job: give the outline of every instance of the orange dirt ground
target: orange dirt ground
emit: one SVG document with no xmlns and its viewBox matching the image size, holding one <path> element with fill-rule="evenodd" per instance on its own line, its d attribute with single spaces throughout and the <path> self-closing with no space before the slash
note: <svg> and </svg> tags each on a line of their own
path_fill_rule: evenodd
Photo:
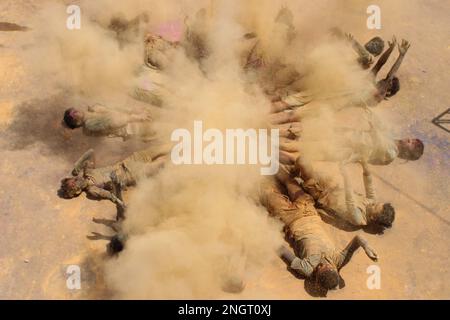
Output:
<svg viewBox="0 0 450 320">
<path fill-rule="evenodd" d="M 18 54 L 22 49 L 15 40 L 30 32 L 0 32 L 0 227 L 0 299 L 54 299 L 107 298 L 110 294 L 103 284 L 101 270 L 105 241 L 91 241 L 86 238 L 92 231 L 111 232 L 104 227 L 91 222 L 92 217 L 109 218 L 114 216 L 115 208 L 111 203 L 90 201 L 83 196 L 71 201 L 62 200 L 56 195 L 60 179 L 70 170 L 70 166 L 84 150 L 94 146 L 103 163 L 115 161 L 130 153 L 132 148 L 124 148 L 111 153 L 113 142 L 82 138 L 79 134 L 67 136 L 60 126 L 60 116 L 67 99 L 63 95 L 43 92 L 38 85 L 40 80 L 29 77 Z M 383 11 L 383 28 L 379 33 L 386 40 L 393 34 L 410 40 L 412 46 L 401 70 L 402 88 L 398 96 L 382 105 L 383 112 L 397 123 L 399 136 L 416 135 L 426 142 L 426 153 L 420 161 L 406 164 L 396 160 L 392 166 L 374 169 L 377 175 L 389 181 L 391 186 L 378 178 L 375 182 L 379 196 L 394 203 L 397 209 L 397 218 L 393 228 L 381 236 L 368 234 L 364 235 L 378 252 L 382 279 L 380 290 L 369 290 L 366 285 L 367 276 L 366 269 L 372 263 L 360 250 L 342 272 L 347 287 L 327 295 L 332 299 L 450 299 L 450 277 L 449 144 L 450 134 L 432 124 L 433 118 L 450 107 L 450 21 L 448 17 L 450 2 L 445 0 L 379 1 Z M 281 260 L 267 266 L 257 281 L 248 284 L 245 292 L 237 296 L 225 296 L 234 298 L 312 299 L 304 287 L 304 283 L 288 272 Z M 36 0 L 1 0 L 0 5 L 0 22 L 12 22 L 26 26 L 41 2 Z M 365 29 L 367 1 L 348 1 L 346 14 L 355 17 L 361 16 L 361 29 L 353 31 L 357 38 L 368 39 L 377 33 Z M 71 264 L 82 265 L 82 290 L 71 291 L 66 288 L 66 267 Z M 343 247 L 356 232 L 346 232 L 327 226 L 339 245 Z M 31 114 L 24 111 L 26 106 L 36 112 Z"/>
</svg>

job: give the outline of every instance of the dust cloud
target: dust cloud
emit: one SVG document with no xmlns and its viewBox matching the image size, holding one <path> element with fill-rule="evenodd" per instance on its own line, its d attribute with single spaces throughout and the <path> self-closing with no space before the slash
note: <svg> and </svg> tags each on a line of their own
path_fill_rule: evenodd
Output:
<svg viewBox="0 0 450 320">
<path fill-rule="evenodd" d="M 320 138 L 333 143 L 334 115 L 342 101 L 342 95 L 351 94 L 356 100 L 374 85 L 357 64 L 351 47 L 331 38 L 329 30 L 341 21 L 341 5 L 334 0 L 312 5 L 310 1 L 163 1 L 99 1 L 79 1 L 82 12 L 82 29 L 71 31 L 64 28 L 67 15 L 63 4 L 49 1 L 45 7 L 45 20 L 40 16 L 32 25 L 40 34 L 34 34 L 36 45 L 22 52 L 32 64 L 32 73 L 46 75 L 41 85 L 50 91 L 64 89 L 88 101 L 104 103 L 113 108 L 127 102 L 143 63 L 144 37 L 148 32 L 159 32 L 166 23 L 185 32 L 188 27 L 205 41 L 206 54 L 199 62 L 180 45 L 169 50 L 163 83 L 167 90 L 164 107 L 154 124 L 162 143 L 170 143 L 170 132 L 178 128 L 192 130 L 194 120 L 203 120 L 204 129 L 247 128 L 268 128 L 267 117 L 271 103 L 265 94 L 268 89 L 261 83 L 265 76 L 251 70 L 244 73 L 243 63 L 253 43 L 243 35 L 255 32 L 266 65 L 287 64 L 301 76 L 301 87 L 314 93 L 318 99 L 305 119 L 302 141 Z M 125 250 L 118 257 L 105 262 L 105 279 L 118 298 L 215 298 L 223 296 L 228 284 L 256 279 L 266 265 L 277 259 L 275 251 L 283 240 L 280 224 L 270 219 L 257 199 L 261 178 L 259 168 L 243 166 L 175 166 L 168 164 L 157 176 L 142 182 L 129 194 L 128 217 L 123 227 L 128 239 Z M 134 22 L 132 28 L 111 28 L 111 20 Z M 337 15 L 323 17 L 323 7 L 330 13 L 333 6 Z M 284 8 L 290 8 L 294 14 L 277 15 Z M 317 151 L 313 148 L 303 150 L 305 158 Z M 317 26 L 319 15 L 322 23 Z"/>
</svg>

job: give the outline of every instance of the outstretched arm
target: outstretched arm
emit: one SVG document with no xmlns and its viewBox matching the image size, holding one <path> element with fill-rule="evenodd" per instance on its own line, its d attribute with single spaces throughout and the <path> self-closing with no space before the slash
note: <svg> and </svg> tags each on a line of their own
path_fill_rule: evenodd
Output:
<svg viewBox="0 0 450 320">
<path fill-rule="evenodd" d="M 355 206 L 354 199 L 353 189 L 351 185 L 350 180 L 345 169 L 341 166 L 341 173 L 343 177 L 344 181 L 345 199 L 346 205 L 345 220 L 353 225 L 358 226 L 362 226 L 367 224 L 367 220 L 366 215 L 359 207 Z"/>
<path fill-rule="evenodd" d="M 290 123 L 298 122 L 302 121 L 300 116 L 297 112 L 293 111 L 284 111 L 282 112 L 274 113 L 269 115 L 268 117 L 270 124 L 275 125 L 280 125 Z"/>
<path fill-rule="evenodd" d="M 144 112 L 140 114 L 125 114 L 120 112 L 114 111 L 113 110 L 112 118 L 113 120 L 111 125 L 112 129 L 118 129 L 122 128 L 126 126 L 130 123 L 137 123 L 142 122 L 151 121 L 151 116 L 147 113 Z"/>
<path fill-rule="evenodd" d="M 128 117 L 128 121 L 131 123 L 132 122 L 142 122 L 151 121 L 152 119 L 151 115 L 150 114 L 146 112 L 141 112 L 143 113 L 136 114 L 132 114 Z"/>
<path fill-rule="evenodd" d="M 375 191 L 374 190 L 372 176 L 367 162 L 362 160 L 361 165 L 363 169 L 363 177 L 365 190 L 366 198 L 371 199 L 369 200 L 375 201 L 376 199 Z"/>
<path fill-rule="evenodd" d="M 371 71 L 374 75 L 375 76 L 377 76 L 379 72 L 386 63 L 387 62 L 395 47 L 397 43 L 397 41 L 395 37 L 393 37 L 392 42 L 388 42 L 389 46 L 389 47 L 383 54 L 377 62 L 377 64 L 373 67 Z"/>
<path fill-rule="evenodd" d="M 95 150 L 91 149 L 84 154 L 82 156 L 79 160 L 75 163 L 74 168 L 72 171 L 72 175 L 74 176 L 78 176 L 82 170 L 86 168 L 89 164 L 94 168 L 95 166 L 95 158 L 94 151 Z"/>
<path fill-rule="evenodd" d="M 112 111 L 108 109 L 108 108 L 102 105 L 98 104 L 96 104 L 88 106 L 88 110 L 89 112 L 100 113 L 106 113 L 110 111 Z"/>
<path fill-rule="evenodd" d="M 282 112 L 291 108 L 291 106 L 287 103 L 281 100 L 282 99 L 278 97 L 276 101 L 272 101 L 271 104 L 270 114 L 271 113 L 275 113 Z"/>
<path fill-rule="evenodd" d="M 109 107 L 109 108 L 103 105 L 97 104 L 93 104 L 95 105 L 88 106 L 88 111 L 95 113 L 104 113 L 102 114 L 113 112 L 120 113 L 123 118 L 128 119 L 128 121 L 147 121 L 151 120 L 151 116 L 149 112 L 140 108 L 136 110 L 131 107 L 123 107 L 119 106 Z"/>
<path fill-rule="evenodd" d="M 366 254 L 370 259 L 374 261 L 378 261 L 378 256 L 374 249 L 373 249 L 368 245 L 367 241 L 360 236 L 358 235 L 353 238 L 347 246 L 341 253 L 342 257 L 342 259 L 338 264 L 338 269 L 340 269 L 344 267 L 351 259 L 355 251 L 361 247 L 363 248 Z"/>
<path fill-rule="evenodd" d="M 284 246 L 283 246 L 278 249 L 278 254 L 282 259 L 291 269 L 296 271 L 299 275 L 306 278 L 311 276 L 312 272 L 313 271 L 311 267 L 305 259 L 300 259 L 294 255 L 294 253 L 286 247 Z"/>
<path fill-rule="evenodd" d="M 312 102 L 314 98 L 313 94 L 303 91 L 299 91 L 301 92 L 294 93 L 282 98 L 280 107 L 284 106 L 293 107 L 301 107 L 306 105 Z"/>
<path fill-rule="evenodd" d="M 365 48 L 356 40 L 352 34 L 348 33 L 344 33 L 341 29 L 337 28 L 333 28 L 331 31 L 333 35 L 334 35 L 340 39 L 347 40 L 351 44 L 353 48 L 359 56 L 358 61 L 364 68 L 368 68 L 373 62 L 372 58 Z"/>
<path fill-rule="evenodd" d="M 108 241 L 112 239 L 114 237 L 112 236 L 108 236 L 101 234 L 97 232 L 91 232 L 91 235 L 87 236 L 88 239 L 93 240 L 108 240 Z"/>
<path fill-rule="evenodd" d="M 401 45 L 399 44 L 398 46 L 400 54 L 397 60 L 391 69 L 387 76 L 385 80 L 392 81 L 399 69 L 401 65 L 406 54 L 410 47 L 410 43 L 406 40 L 402 40 L 402 44 Z"/>
<path fill-rule="evenodd" d="M 349 34 L 344 35 L 352 45 L 353 48 L 359 56 L 358 61 L 364 68 L 369 68 L 370 66 L 373 62 L 373 60 L 371 56 L 363 46 L 355 39 L 353 35 Z"/>
<path fill-rule="evenodd" d="M 111 174 L 112 188 L 112 194 L 123 204 L 116 204 L 117 210 L 117 214 L 116 219 L 117 221 L 124 220 L 125 218 L 125 207 L 123 203 L 122 191 L 122 187 L 123 187 L 118 177 L 117 176 L 116 172 L 112 172 Z"/>
<path fill-rule="evenodd" d="M 356 210 L 353 197 L 353 191 L 351 183 L 346 170 L 343 164 L 340 164 L 339 168 L 344 182 L 345 198 L 347 211 L 350 213 L 354 213 Z"/>
<path fill-rule="evenodd" d="M 124 210 L 126 208 L 122 200 L 121 200 L 115 195 L 111 192 L 107 190 L 95 186 L 91 186 L 85 191 L 88 195 L 97 199 L 100 199 L 109 200 Z"/>
</svg>

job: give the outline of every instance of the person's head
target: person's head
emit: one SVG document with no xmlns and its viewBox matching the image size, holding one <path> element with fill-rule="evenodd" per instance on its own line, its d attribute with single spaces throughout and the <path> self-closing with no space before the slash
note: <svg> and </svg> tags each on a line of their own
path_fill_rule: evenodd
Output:
<svg viewBox="0 0 450 320">
<path fill-rule="evenodd" d="M 376 56 L 380 55 L 383 51 L 385 46 L 385 42 L 379 37 L 376 37 L 372 39 L 367 43 L 365 45 L 366 50 L 373 55 Z"/>
<path fill-rule="evenodd" d="M 332 290 L 338 287 L 340 278 L 337 268 L 332 264 L 323 258 L 322 260 L 317 266 L 315 270 L 315 274 L 317 282 L 322 288 L 328 290 Z"/>
<path fill-rule="evenodd" d="M 114 236 L 113 236 L 107 246 L 107 253 L 110 255 L 115 255 L 123 251 L 123 250 L 125 246 L 125 237 L 119 234 Z"/>
<path fill-rule="evenodd" d="M 69 177 L 71 178 L 66 178 L 61 181 L 61 188 L 62 196 L 63 196 L 68 199 L 74 198 L 80 195 L 83 191 L 86 185 L 84 178 L 80 177 Z"/>
<path fill-rule="evenodd" d="M 379 97 L 379 100 L 382 100 L 387 97 L 387 98 L 392 97 L 397 94 L 400 90 L 400 81 L 398 77 L 395 77 L 391 80 L 386 79 L 380 80 L 377 84 L 378 93 Z"/>
<path fill-rule="evenodd" d="M 79 128 L 83 125 L 84 121 L 84 112 L 76 109 L 74 108 L 70 108 L 65 111 L 64 116 L 64 122 L 69 129 L 74 129 Z"/>
<path fill-rule="evenodd" d="M 397 145 L 399 152 L 398 157 L 405 160 L 415 161 L 420 159 L 422 156 L 424 152 L 424 145 L 422 141 L 418 139 L 413 139 L 409 138 L 407 139 L 397 140 Z"/>
<path fill-rule="evenodd" d="M 391 97 L 397 94 L 398 91 L 400 91 L 400 81 L 398 77 L 394 77 L 392 81 L 390 83 L 388 89 L 386 93 L 386 97 L 390 98 Z"/>
<path fill-rule="evenodd" d="M 378 203 L 370 205 L 367 209 L 368 217 L 368 224 L 375 224 L 383 228 L 391 228 L 393 223 L 395 219 L 395 210 L 390 203 Z"/>
</svg>

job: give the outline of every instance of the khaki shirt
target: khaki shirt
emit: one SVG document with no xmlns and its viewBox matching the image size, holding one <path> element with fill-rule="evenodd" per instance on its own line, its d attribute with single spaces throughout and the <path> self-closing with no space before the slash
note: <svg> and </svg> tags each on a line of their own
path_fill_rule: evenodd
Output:
<svg viewBox="0 0 450 320">
<path fill-rule="evenodd" d="M 303 183 L 303 186 L 306 191 L 312 195 L 319 205 L 323 209 L 354 225 L 367 225 L 367 206 L 373 201 L 361 194 L 350 190 L 347 192 L 351 192 L 351 197 L 347 201 L 344 188 L 338 186 L 334 187 L 328 187 L 314 179 L 311 179 Z M 373 193 L 371 185 L 367 185 L 365 189 Z"/>
<path fill-rule="evenodd" d="M 295 202 L 291 202 L 288 198 L 275 188 L 271 189 L 266 187 L 262 197 L 262 201 L 272 215 L 278 218 L 284 223 L 287 234 L 292 240 L 296 254 L 299 258 L 293 260 L 291 267 L 301 274 L 307 277 L 311 275 L 314 269 L 323 257 L 327 259 L 339 268 L 344 260 L 344 256 L 335 247 L 333 243 L 323 228 L 323 222 L 314 207 L 314 202 L 310 195 L 300 196 Z"/>
<path fill-rule="evenodd" d="M 120 135 L 119 131 L 123 130 L 123 128 L 118 128 L 114 126 L 114 117 L 117 117 L 117 113 L 112 111 L 110 112 L 87 112 L 85 122 L 83 128 L 83 133 L 88 136 L 97 136 Z"/>
<path fill-rule="evenodd" d="M 309 256 L 303 259 L 295 258 L 292 262 L 290 266 L 293 270 L 295 270 L 301 275 L 305 277 L 309 277 L 313 274 L 314 270 L 321 261 L 326 260 L 336 267 L 339 270 L 341 267 L 345 258 L 345 256 L 343 252 L 332 251 L 324 254 L 317 254 Z"/>
<path fill-rule="evenodd" d="M 351 131 L 346 133 L 343 138 L 343 145 L 351 148 L 354 155 L 358 158 L 360 158 L 355 160 L 364 160 L 373 165 L 387 165 L 393 162 L 398 155 L 399 152 L 395 140 L 383 134 L 377 130 L 373 130 L 369 132 Z"/>
</svg>

